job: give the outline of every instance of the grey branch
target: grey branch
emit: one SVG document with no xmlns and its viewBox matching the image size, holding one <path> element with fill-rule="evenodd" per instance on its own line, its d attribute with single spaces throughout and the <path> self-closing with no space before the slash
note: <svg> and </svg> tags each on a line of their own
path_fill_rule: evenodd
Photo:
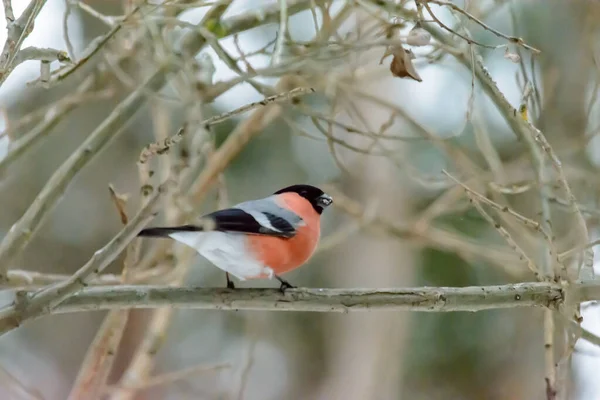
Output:
<svg viewBox="0 0 600 400">
<path fill-rule="evenodd" d="M 23 320 L 32 319 L 48 313 L 63 301 L 68 298 L 75 292 L 86 286 L 90 280 L 99 275 L 123 250 L 134 238 L 139 231 L 154 217 L 154 209 L 160 197 L 171 182 L 167 181 L 158 188 L 146 204 L 128 224 L 103 248 L 95 252 L 88 262 L 66 280 L 47 287 L 41 290 L 31 292 L 17 291 L 15 295 L 15 301 L 11 304 L 4 307 L 0 310 L 0 333 L 6 332 L 20 325 Z"/>
<path fill-rule="evenodd" d="M 4 11 L 5 15 L 5 19 L 8 27 L 8 25 L 14 22 L 15 18 L 12 7 L 11 0 L 3 0 Z"/>
<path fill-rule="evenodd" d="M 291 99 L 309 93 L 314 93 L 316 89 L 299 87 L 286 92 L 280 93 L 266 98 L 260 101 L 254 102 L 240 107 L 234 110 L 223 113 L 209 118 L 201 122 L 202 126 L 207 127 L 211 126 L 229 119 L 229 118 L 260 106 L 265 106 L 269 104 Z M 157 154 L 164 154 L 174 145 L 180 142 L 183 138 L 187 130 L 183 126 L 176 134 L 165 139 L 159 142 L 152 143 L 146 146 L 140 155 L 139 162 L 141 164 L 147 163 L 150 158 Z"/>
<path fill-rule="evenodd" d="M 0 56 L 0 87 L 17 64 L 15 62 L 20 51 L 20 48 L 23 42 L 29 35 L 33 28 L 34 22 L 47 0 L 32 0 L 18 19 L 15 20 L 11 5 L 9 0 L 3 0 L 7 24 L 7 37 Z"/>
<path fill-rule="evenodd" d="M 80 146 L 59 168 L 52 176 L 24 214 L 11 228 L 0 244 L 0 282 L 7 282 L 6 272 L 13 260 L 27 244 L 38 229 L 49 212 L 58 202 L 71 182 L 81 169 L 115 137 L 124 130 L 124 127 L 145 104 L 147 94 L 161 89 L 167 81 L 167 75 L 178 70 L 179 66 L 174 64 L 169 64 L 158 67 L 146 81 L 127 96 L 113 111 L 88 137 Z M 225 20 L 227 24 L 226 35 L 232 35 L 252 27 L 257 23 L 266 23 L 278 17 L 277 8 L 258 16 L 253 13 L 249 16 L 244 15 Z M 195 32 L 189 32 L 182 40 L 185 54 L 197 54 L 207 41 Z M 305 9 L 310 6 L 312 2 L 305 0 L 298 0 L 288 5 L 290 15 Z M 2 73 L 1 66 L 2 61 L 0 57 L 0 85 L 2 81 Z"/>
<path fill-rule="evenodd" d="M 30 60 L 35 60 L 52 62 L 53 61 L 58 61 L 62 63 L 67 63 L 71 62 L 70 58 L 66 52 L 57 49 L 47 48 L 28 47 L 21 50 L 17 55 L 14 62 L 14 66 L 16 66 L 23 62 Z"/>
<path fill-rule="evenodd" d="M 306 288 L 290 289 L 283 293 L 276 289 L 243 289 L 176 287 L 145 285 L 126 285 L 87 287 L 69 296 L 55 307 L 35 316 L 54 314 L 101 310 L 168 307 L 198 309 L 230 310 L 309 311 L 314 312 L 391 311 L 448 312 L 464 311 L 471 312 L 496 309 L 531 307 L 544 307 L 555 309 L 566 300 L 580 302 L 600 299 L 600 282 L 577 282 L 564 286 L 560 284 L 533 282 L 492 286 L 456 287 L 431 287 L 376 289 L 317 289 Z"/>
<path fill-rule="evenodd" d="M 40 226 L 49 212 L 59 201 L 73 179 L 83 167 L 109 143 L 112 138 L 119 135 L 124 129 L 127 123 L 133 118 L 144 102 L 144 96 L 147 91 L 159 88 L 164 82 L 162 71 L 149 79 L 121 102 L 101 124 L 97 127 L 79 147 L 55 172 L 23 215 L 11 228 L 0 244 L 0 259 L 3 263 L 0 267 L 0 280 L 6 281 L 5 271 L 19 252 L 23 249 Z"/>
<path fill-rule="evenodd" d="M 184 308 L 229 310 L 311 311 L 316 312 L 343 312 L 381 310 L 396 311 L 477 311 L 502 308 L 545 306 L 553 308 L 563 299 L 562 288 L 557 285 L 534 283 L 525 283 L 512 285 L 479 287 L 438 287 L 374 289 L 290 289 L 283 293 L 276 289 L 245 289 L 195 288 L 190 287 L 168 288 L 161 286 L 129 286 L 91 287 L 71 297 L 51 312 L 56 313 L 110 309 L 117 308 L 153 308 L 167 306 Z"/>
</svg>

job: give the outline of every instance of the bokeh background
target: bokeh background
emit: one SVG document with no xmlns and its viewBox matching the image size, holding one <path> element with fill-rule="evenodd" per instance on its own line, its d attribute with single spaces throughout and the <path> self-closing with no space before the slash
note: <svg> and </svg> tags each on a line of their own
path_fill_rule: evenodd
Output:
<svg viewBox="0 0 600 400">
<path fill-rule="evenodd" d="M 471 313 L 435 313 L 383 312 L 338 314 L 175 310 L 155 356 L 152 377 L 198 365 L 207 367 L 172 382 L 137 391 L 136 399 L 544 399 L 542 310 L 520 309 Z M 307 116 L 283 104 L 284 115 L 313 137 L 294 132 L 282 117 L 267 124 L 236 157 L 202 203 L 202 210 L 263 196 L 292 183 L 329 184 L 360 204 L 366 215 L 360 220 L 335 207 L 323 216 L 323 246 L 307 266 L 286 276 L 295 285 L 314 287 L 378 287 L 486 285 L 534 280 L 526 268 L 510 268 L 510 248 L 505 259 L 495 259 L 492 251 L 503 242 L 474 209 L 459 209 L 435 223 L 475 247 L 470 254 L 395 236 L 369 225 L 374 216 L 401 224 L 415 218 L 448 187 L 439 171 L 452 165 L 453 158 L 422 137 L 408 118 L 395 117 L 387 133 L 411 139 L 386 141 L 388 157 L 358 152 L 340 145 L 332 146 Z M 328 114 L 334 98 L 341 111 L 335 118 L 342 123 L 376 129 L 389 121 L 390 110 L 353 93 L 360 91 L 392 104 L 431 133 L 466 151 L 480 164 L 473 124 L 465 121 L 469 109 L 489 135 L 513 182 L 523 179 L 523 147 L 487 96 L 476 86 L 470 107 L 472 73 L 441 48 L 431 57 L 432 46 L 415 49 L 415 65 L 423 82 L 391 76 L 388 59 L 379 65 L 385 46 L 352 47 L 353 43 L 367 43 L 385 39 L 375 17 L 366 12 L 364 1 L 331 1 L 331 16 L 348 6 L 351 10 L 330 39 L 347 43 L 347 52 L 320 47 L 302 57 L 294 46 L 285 46 L 282 59 L 303 58 L 295 73 L 319 91 L 301 100 L 306 107 Z M 534 63 L 541 103 L 530 115 L 558 151 L 579 195 L 593 205 L 598 191 L 598 111 L 591 104 L 600 83 L 598 30 L 600 22 L 600 3 L 589 1 L 479 1 L 455 2 L 504 34 L 519 36 L 542 52 Z M 59 274 L 71 274 L 122 227 L 108 190 L 108 184 L 129 195 L 127 210 L 133 215 L 140 202 L 140 184 L 136 162 L 143 147 L 156 139 L 156 131 L 175 133 L 183 121 L 228 111 L 265 97 L 243 81 L 209 103 L 200 104 L 203 85 L 187 90 L 183 84 L 170 84 L 158 93 L 148 93 L 147 101 L 128 125 L 77 175 L 12 268 Z M 22 118 L 74 94 L 81 81 L 101 63 L 113 68 L 94 88 L 100 95 L 82 99 L 45 137 L 7 168 L 0 180 L 0 232 L 5 232 L 23 214 L 52 174 L 156 63 L 160 47 L 150 34 L 125 69 L 117 69 L 111 60 L 130 51 L 130 42 L 151 18 L 127 25 L 89 66 L 50 90 L 25 84 L 39 77 L 39 63 L 32 60 L 19 66 L 0 89 L 0 133 L 0 156 L 10 151 L 11 144 L 38 123 L 40 118 L 11 130 Z M 97 312 L 44 317 L 0 338 L 0 397 L 6 399 L 66 399 L 89 347 L 106 313 Z M 565 381 L 566 399 L 600 399 L 600 350 L 579 342 Z M 63 31 L 66 1 L 48 0 L 24 46 L 66 48 Z M 516 80 L 521 66 L 505 57 L 505 49 L 475 48 L 503 93 L 516 108 L 523 92 Z M 146 331 L 151 311 L 132 311 L 109 380 L 109 384 L 117 384 Z M 66 23 L 76 57 L 81 55 L 92 40 L 110 29 L 87 12 L 74 5 Z M 207 142 L 218 146 L 250 114 L 242 114 L 183 142 L 169 157 L 175 159 L 183 149 L 202 159 Z M 207 286 L 225 285 L 223 273 L 196 256 L 183 284 Z M 279 23 L 272 23 L 240 33 L 238 47 L 251 53 L 276 39 Z M 448 25 L 464 24 L 475 40 L 497 46 L 508 42 L 434 4 L 431 9 Z M 314 40 L 313 12 L 308 8 L 289 17 L 288 41 L 303 42 Z M 233 0 L 223 19 L 278 7 L 275 0 Z M 283 74 L 269 72 L 271 57 L 265 53 L 248 57 L 262 84 L 273 87 Z M 208 56 L 214 65 L 213 83 L 237 78 L 211 48 L 198 55 L 201 75 Z M 201 2 L 171 2 L 179 20 L 197 24 L 208 8 Z M 135 1 L 89 1 L 83 2 L 104 15 L 123 16 Z M 336 137 L 354 146 L 366 146 L 369 138 L 333 127 Z M 584 309 L 584 326 L 600 334 L 600 315 L 595 307 Z M 225 49 L 237 55 L 233 36 L 220 40 Z M 176 40 L 187 26 L 171 27 L 168 39 Z M 244 282 L 237 286 L 274 286 L 273 282 Z M 2 303 L 11 301 L 12 292 L 8 288 L 0 293 Z M 16 13 L 22 12 L 27 1 L 12 1 Z M 529 74 L 531 53 L 520 52 Z M 529 207 L 526 197 L 514 200 L 523 210 Z M 323 24 L 322 9 L 313 9 L 318 21 Z M 120 272 L 121 258 L 109 272 Z M 0 42 L 6 36 L 0 18 Z M 413 11 L 416 5 L 409 0 L 404 7 Z"/>
</svg>

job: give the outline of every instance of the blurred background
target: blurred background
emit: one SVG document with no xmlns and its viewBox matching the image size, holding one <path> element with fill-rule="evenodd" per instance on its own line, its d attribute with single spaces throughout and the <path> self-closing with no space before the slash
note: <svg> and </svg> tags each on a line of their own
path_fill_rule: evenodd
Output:
<svg viewBox="0 0 600 400">
<path fill-rule="evenodd" d="M 118 105 L 167 61 L 175 66 L 164 76 L 168 84 L 142 88 L 138 106 L 125 112 L 94 156 L 80 170 L 10 268 L 40 272 L 40 282 L 47 283 L 54 274 L 72 274 L 123 227 L 108 187 L 128 196 L 126 210 L 132 217 L 144 199 L 140 188 L 147 183 L 137 164 L 141 150 L 149 143 L 175 133 L 185 121 L 191 126 L 183 142 L 150 161 L 151 185 L 173 176 L 180 184 L 152 224 L 182 220 L 193 209 L 200 212 L 267 195 L 288 184 L 307 183 L 331 189 L 336 205 L 323 215 L 322 245 L 308 265 L 286 276 L 295 286 L 349 288 L 492 285 L 536 280 L 509 245 L 440 171 L 445 169 L 462 179 L 467 171 L 506 189 L 501 201 L 534 219 L 541 218 L 535 202 L 538 190 L 526 145 L 519 140 L 470 68 L 479 56 L 506 99 L 516 108 L 523 103 L 529 106 L 529 120 L 543 132 L 558 154 L 577 199 L 589 209 L 585 216 L 591 239 L 596 239 L 600 119 L 597 107 L 600 3 L 589 1 L 458 1 L 452 3 L 505 35 L 521 37 L 540 54 L 501 38 L 453 9 L 433 2 L 427 6 L 444 25 L 489 47 L 472 44 L 432 23 L 449 43 L 414 26 L 420 15 L 414 1 L 287 1 L 282 15 L 282 1 L 259 0 L 139 2 L 48 0 L 23 45 L 64 50 L 78 63 L 116 25 L 122 26 L 86 63 L 48 88 L 29 83 L 40 78 L 40 61 L 26 61 L 18 66 L 0 88 L 0 157 L 6 157 L 24 137 L 36 137 L 17 158 L 0 160 L 0 231 L 4 234 L 20 218 L 55 172 Z M 107 383 L 93 395 L 72 398 L 200 399 L 546 399 L 542 309 L 517 309 L 471 313 L 374 312 L 342 314 L 176 310 L 126 312 Z M 66 399 L 85 366 L 86 355 L 108 313 L 92 312 L 45 317 L 27 324 L 0 338 L 0 391 L 2 399 Z M 224 273 L 172 242 L 144 242 L 141 260 L 149 274 L 138 282 L 224 287 Z M 600 349 L 579 341 L 570 360 L 561 356 L 559 382 L 562 399 L 600 399 Z M 316 94 L 238 115 L 206 131 L 199 121 L 296 86 L 314 86 Z M 196 186 L 211 155 L 228 137 L 246 130 L 251 139 L 207 188 Z M 395 39 L 413 52 L 412 64 L 419 79 L 395 76 L 389 65 L 398 53 L 378 62 Z M 573 230 L 559 202 L 552 204 L 552 223 L 559 241 Z M 600 334 L 600 314 L 593 304 L 583 308 L 584 327 Z M 190 51 L 189 40 L 202 36 L 209 43 L 199 51 Z M 275 287 L 275 282 L 235 282 L 238 287 Z M 12 287 L 0 291 L 2 304 L 12 301 Z M 123 256 L 107 272 L 118 277 L 123 265 Z M 513 227 L 527 249 L 537 244 Z M 29 2 L 12 1 L 16 17 Z M 137 382 L 137 390 L 119 391 L 125 382 Z M 536 89 L 523 102 L 527 82 Z M 220 7 L 223 15 L 202 19 Z M 0 18 L 0 43 L 7 37 Z M 54 61 L 50 69 L 70 68 Z M 488 195 L 489 186 L 475 186 Z M 433 21 L 424 8 L 424 21 Z"/>
</svg>

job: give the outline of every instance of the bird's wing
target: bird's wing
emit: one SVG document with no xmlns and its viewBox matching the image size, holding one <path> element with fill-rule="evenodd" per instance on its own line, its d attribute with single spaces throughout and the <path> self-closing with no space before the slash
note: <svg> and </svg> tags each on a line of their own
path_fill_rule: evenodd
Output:
<svg viewBox="0 0 600 400">
<path fill-rule="evenodd" d="M 203 224 L 190 224 L 181 226 L 148 228 L 141 231 L 138 236 L 161 237 L 167 237 L 178 233 L 212 231 L 233 232 L 289 238 L 295 236 L 298 228 L 304 224 L 302 218 L 290 210 L 280 206 L 273 196 L 262 199 L 244 202 L 236 205 L 231 208 L 219 210 L 202 216 Z"/>
<path fill-rule="evenodd" d="M 244 202 L 236 205 L 231 208 L 217 211 L 206 215 L 202 218 L 209 218 L 214 221 L 216 225 L 215 229 L 221 231 L 237 232 L 291 238 L 296 234 L 297 230 L 304 222 L 300 216 L 290 210 L 280 206 L 272 196 L 263 199 Z"/>
</svg>

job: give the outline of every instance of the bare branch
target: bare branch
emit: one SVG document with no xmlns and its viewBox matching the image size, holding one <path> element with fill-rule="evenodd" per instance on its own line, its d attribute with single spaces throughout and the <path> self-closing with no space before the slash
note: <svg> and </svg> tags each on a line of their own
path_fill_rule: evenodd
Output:
<svg viewBox="0 0 600 400">
<path fill-rule="evenodd" d="M 268 97 L 260 101 L 251 103 L 240 107 L 234 110 L 211 117 L 201 122 L 201 125 L 207 128 L 242 113 L 260 106 L 265 106 L 271 103 L 275 103 L 291 99 L 309 93 L 314 93 L 316 89 L 310 88 L 296 88 L 286 92 Z M 172 146 L 180 142 L 183 138 L 187 128 L 184 126 L 178 130 L 176 134 L 161 141 L 149 144 L 142 152 L 139 159 L 139 163 L 143 164 L 147 162 L 153 155 L 166 153 Z"/>
<path fill-rule="evenodd" d="M 109 386 L 106 391 L 111 392 L 119 390 L 134 390 L 138 391 L 156 387 L 168 385 L 182 380 L 187 379 L 199 374 L 218 371 L 224 369 L 228 369 L 232 365 L 224 363 L 226 364 L 206 365 L 198 365 L 182 369 L 182 370 L 166 373 L 149 378 L 144 382 L 136 386 L 122 387 L 124 386 L 115 385 Z"/>
<path fill-rule="evenodd" d="M 327 312 L 388 311 L 451 312 L 530 307 L 548 307 L 555 310 L 568 294 L 579 301 L 600 300 L 600 283 L 573 283 L 567 288 L 555 283 L 528 282 L 524 283 L 494 286 L 393 288 L 363 289 L 356 288 L 348 289 L 303 288 L 286 290 L 283 295 L 279 289 L 239 289 L 121 285 L 109 287 L 89 287 L 71 296 L 55 308 L 46 312 L 51 314 L 123 308 L 149 308 L 168 307 L 196 309 L 295 311 Z"/>
<path fill-rule="evenodd" d="M 29 35 L 33 29 L 34 21 L 45 4 L 47 0 L 32 0 L 19 18 L 15 20 L 9 0 L 3 0 L 5 10 L 5 14 L 7 22 L 7 38 L 0 56 L 0 87 L 4 83 L 16 65 L 14 62 L 20 50 L 22 43 Z"/>
<path fill-rule="evenodd" d="M 21 135 L 18 131 L 13 135 L 18 137 L 11 145 L 10 150 L 6 156 L 0 160 L 0 175 L 5 174 L 10 165 L 16 160 L 24 154 L 49 133 L 59 122 L 78 106 L 82 104 L 86 99 L 95 98 L 104 98 L 112 94 L 106 91 L 95 93 L 89 93 L 94 83 L 93 77 L 88 77 L 78 87 L 74 95 L 62 99 L 51 106 L 42 117 L 42 121 L 31 129 Z"/>
<path fill-rule="evenodd" d="M 102 391 L 108 374 L 115 358 L 117 349 L 122 337 L 122 333 L 128 320 L 128 314 L 127 310 L 112 310 L 105 318 L 85 357 L 73 387 L 69 395 L 68 400 L 73 400 L 91 398 L 96 398 Z"/>
<path fill-rule="evenodd" d="M 118 351 L 119 346 L 129 318 L 129 310 L 112 310 L 107 314 L 87 351 L 69 395 L 68 399 L 73 400 L 99 397 L 104 389 Z M 131 263 L 136 262 L 140 239 L 136 239 L 127 247 L 124 265 L 121 275 L 121 283 L 128 283 L 131 275 Z M 125 210 L 126 197 L 117 193 L 113 187 L 109 184 L 109 191 L 123 225 L 128 224 L 129 218 Z"/>
<path fill-rule="evenodd" d="M 277 65 L 280 63 L 282 55 L 284 50 L 284 46 L 285 38 L 287 34 L 287 25 L 288 21 L 287 8 L 287 0 L 279 0 L 280 12 L 280 17 L 279 28 L 276 41 L 275 48 L 272 58 L 271 62 L 273 65 Z"/>
<path fill-rule="evenodd" d="M 8 285 L 3 287 L 11 287 L 20 290 L 30 289 L 67 280 L 71 276 L 64 274 L 55 274 L 19 269 L 7 271 Z M 159 278 L 164 276 L 168 269 L 163 266 L 157 266 L 157 267 L 134 272 L 130 282 L 133 283 L 148 283 L 155 281 Z M 101 274 L 90 280 L 88 285 L 115 285 L 121 282 L 121 276 L 112 274 Z"/>
<path fill-rule="evenodd" d="M 50 48 L 27 47 L 21 50 L 17 55 L 14 62 L 15 67 L 21 63 L 30 60 L 35 60 L 51 62 L 54 61 L 58 61 L 61 63 L 70 63 L 71 60 L 66 52 Z"/>
<path fill-rule="evenodd" d="M 50 87 L 62 81 L 81 68 L 105 47 L 109 40 L 113 38 L 122 28 L 129 18 L 139 11 L 140 6 L 136 6 L 133 10 L 126 15 L 119 23 L 114 24 L 110 30 L 104 34 L 93 39 L 84 51 L 80 59 L 73 63 L 62 68 L 57 69 L 51 76 L 48 82 L 45 82 L 47 86 L 45 87 Z M 28 84 L 31 85 L 35 85 L 38 81 L 36 79 Z"/>
<path fill-rule="evenodd" d="M 454 4 L 449 1 L 443 0 L 427 0 L 424 2 L 446 6 L 459 13 L 465 15 L 469 19 L 481 26 L 484 29 L 492 33 L 497 36 L 505 39 L 512 43 L 519 45 L 535 53 L 540 53 L 540 50 L 525 43 L 523 39 L 519 37 L 510 36 L 506 35 L 499 31 L 491 27 L 480 20 L 462 8 Z"/>
<path fill-rule="evenodd" d="M 27 244 L 43 222 L 49 211 L 53 209 L 64 193 L 71 181 L 83 167 L 109 143 L 112 138 L 123 132 L 127 122 L 131 121 L 143 103 L 146 90 L 162 84 L 164 78 L 162 74 L 155 74 L 119 104 L 113 111 L 90 135 L 80 146 L 55 172 L 41 191 L 35 200 L 24 214 L 11 228 L 0 244 L 0 281 L 6 282 L 5 272 L 14 259 Z"/>
<path fill-rule="evenodd" d="M 44 314 L 67 298 L 72 293 L 86 286 L 88 281 L 103 271 L 123 250 L 136 235 L 154 216 L 154 207 L 162 194 L 166 189 L 168 182 L 160 187 L 131 221 L 103 248 L 95 252 L 91 259 L 67 280 L 47 287 L 30 295 L 22 291 L 16 293 L 16 299 L 12 304 L 0 310 L 0 332 L 5 332 L 20 325 L 21 321 L 33 317 Z"/>
<path fill-rule="evenodd" d="M 7 27 L 15 21 L 15 17 L 13 12 L 11 0 L 3 0 L 3 4 L 5 17 L 6 21 Z"/>
</svg>

